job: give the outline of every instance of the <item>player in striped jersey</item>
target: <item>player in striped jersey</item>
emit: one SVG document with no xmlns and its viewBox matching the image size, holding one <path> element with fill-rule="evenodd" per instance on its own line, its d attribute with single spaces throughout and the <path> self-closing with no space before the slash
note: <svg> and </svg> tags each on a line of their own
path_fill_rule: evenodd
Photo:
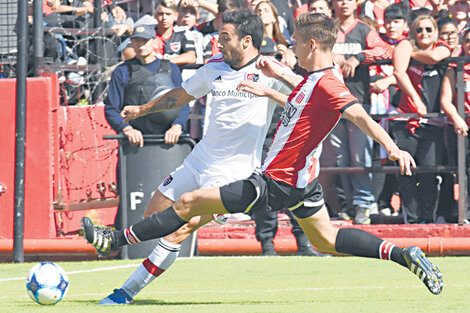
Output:
<svg viewBox="0 0 470 313">
<path fill-rule="evenodd" d="M 363 131 L 380 143 L 387 151 L 390 159 L 399 162 L 402 174 L 411 175 L 415 162 L 408 152 L 400 150 L 384 130 L 370 117 L 345 86 L 340 74 L 333 64 L 331 51 L 336 39 L 336 27 L 332 20 L 321 14 L 301 14 L 296 21 L 294 50 L 300 65 L 310 72 L 304 80 L 287 73 L 269 60 L 262 59 L 257 63 L 266 75 L 277 78 L 295 88 L 288 97 L 250 82 L 241 84 L 240 89 L 250 91 L 259 96 L 266 96 L 278 102 L 285 101 L 285 108 L 264 165 L 248 178 L 217 188 L 202 189 L 185 194 L 172 206 L 132 226 L 125 231 L 111 231 L 93 224 L 88 220 L 83 221 L 86 238 L 100 251 L 112 251 L 131 242 L 126 233 L 131 232 L 134 240 L 141 241 L 157 238 L 172 232 L 184 225 L 193 217 L 205 214 L 245 212 L 260 210 L 278 210 L 287 207 L 293 212 L 311 243 L 321 251 L 344 253 L 359 256 L 393 261 L 408 268 L 419 277 L 433 294 L 439 294 L 444 286 L 441 273 L 425 256 L 418 247 L 400 248 L 360 229 L 348 228 L 337 229 L 331 223 L 323 199 L 322 189 L 316 178 L 319 171 L 318 157 L 321 143 L 343 115 L 352 121 Z"/>
</svg>

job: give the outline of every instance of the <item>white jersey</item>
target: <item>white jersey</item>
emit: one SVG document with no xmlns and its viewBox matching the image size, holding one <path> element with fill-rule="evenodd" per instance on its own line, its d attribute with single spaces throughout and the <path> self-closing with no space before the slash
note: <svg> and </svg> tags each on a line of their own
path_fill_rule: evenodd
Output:
<svg viewBox="0 0 470 313">
<path fill-rule="evenodd" d="M 228 179 L 223 184 L 248 177 L 256 167 L 260 166 L 263 145 L 276 103 L 266 97 L 259 97 L 247 92 L 236 90 L 239 83 L 245 80 L 257 82 L 267 87 L 289 95 L 290 90 L 278 80 L 265 76 L 262 71 L 256 68 L 256 59 L 238 70 L 233 69 L 223 61 L 223 56 L 220 54 L 210 59 L 207 64 L 197 70 L 193 76 L 184 82 L 182 86 L 188 94 L 196 98 L 200 98 L 210 93 L 212 97 L 209 114 L 206 118 L 206 130 L 204 136 L 186 159 L 184 163 L 197 172 L 201 178 L 201 187 L 205 187 L 212 176 L 217 177 L 222 175 Z"/>
</svg>

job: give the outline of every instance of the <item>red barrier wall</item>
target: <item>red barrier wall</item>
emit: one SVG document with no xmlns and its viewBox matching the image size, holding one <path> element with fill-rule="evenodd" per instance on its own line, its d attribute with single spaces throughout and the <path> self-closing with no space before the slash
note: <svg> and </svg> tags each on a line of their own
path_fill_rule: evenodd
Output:
<svg viewBox="0 0 470 313">
<path fill-rule="evenodd" d="M 57 146 L 57 117 L 59 105 L 57 77 L 52 76 L 37 78 L 28 78 L 27 83 L 26 116 L 26 140 L 25 179 L 24 184 L 25 230 L 24 234 L 25 238 L 49 238 L 55 235 L 54 217 L 51 204 L 53 199 L 53 182 L 58 158 L 55 147 Z M 6 192 L 0 195 L 0 217 L 1 221 L 0 238 L 13 238 L 14 194 L 15 148 L 16 101 L 16 79 L 0 79 L 0 93 L 2 97 L 2 115 L 4 123 L 0 135 L 0 146 L 3 150 L 0 154 L 0 182 L 6 188 Z"/>
<path fill-rule="evenodd" d="M 87 215 L 104 224 L 113 224 L 116 207 L 104 209 L 54 213 L 54 203 L 68 205 L 102 197 L 97 190 L 97 184 L 105 183 L 104 197 L 112 197 L 116 195 L 109 190 L 109 184 L 116 182 L 115 171 L 117 156 L 117 141 L 103 140 L 103 135 L 115 134 L 104 118 L 104 106 L 81 106 L 69 107 L 59 106 L 59 83 L 55 74 L 49 74 L 40 78 L 28 78 L 27 83 L 26 118 L 26 149 L 24 194 L 25 222 L 24 233 L 25 239 L 40 239 L 55 238 L 59 235 L 78 230 L 82 216 Z M 0 146 L 3 150 L 0 154 L 0 182 L 7 191 L 0 195 L 0 239 L 13 239 L 15 149 L 16 95 L 16 79 L 0 79 L 0 93 L 2 97 L 2 117 L 4 121 L 3 130 L 0 134 Z"/>
</svg>

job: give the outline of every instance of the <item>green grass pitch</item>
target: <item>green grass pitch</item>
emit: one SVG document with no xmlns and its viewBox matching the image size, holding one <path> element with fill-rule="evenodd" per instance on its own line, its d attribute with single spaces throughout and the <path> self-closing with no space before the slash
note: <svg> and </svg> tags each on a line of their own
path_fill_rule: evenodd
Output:
<svg viewBox="0 0 470 313">
<path fill-rule="evenodd" d="M 0 264 L 0 312 L 24 313 L 33 312 L 59 312 L 63 313 L 102 312 L 203 312 L 208 313 L 221 312 L 225 313 L 236 312 L 345 312 L 349 313 L 362 312 L 424 313 L 435 312 L 470 312 L 470 257 L 451 257 L 431 258 L 443 273 L 445 285 L 442 294 L 438 296 L 432 295 L 418 278 L 406 269 L 391 262 L 349 257 L 337 257 L 325 258 L 284 256 L 280 257 L 200 257 L 189 259 L 178 259 L 171 269 L 155 280 L 136 297 L 134 306 L 102 307 L 96 305 L 99 300 L 121 285 L 142 260 L 122 261 L 58 262 L 69 274 L 70 287 L 64 299 L 55 306 L 41 306 L 31 301 L 26 292 L 24 278 L 33 264 Z"/>
</svg>

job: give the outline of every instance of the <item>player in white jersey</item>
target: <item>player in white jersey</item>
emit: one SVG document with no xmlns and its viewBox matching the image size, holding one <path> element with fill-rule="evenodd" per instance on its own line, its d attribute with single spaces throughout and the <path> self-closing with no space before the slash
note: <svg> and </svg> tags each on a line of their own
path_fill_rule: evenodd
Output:
<svg viewBox="0 0 470 313">
<path fill-rule="evenodd" d="M 331 51 L 336 41 L 337 28 L 332 20 L 321 14 L 306 14 L 297 17 L 294 34 L 294 51 L 300 65 L 309 71 L 309 75 L 303 79 L 290 76 L 268 61 L 262 59 L 259 63 L 267 75 L 288 81 L 292 85 L 297 85 L 289 97 L 251 83 L 243 83 L 241 87 L 286 103 L 270 150 L 261 171 L 255 171 L 249 178 L 231 183 L 218 188 L 201 189 L 183 195 L 173 206 L 129 227 L 126 231 L 112 231 L 92 224 L 89 219 L 82 220 L 86 238 L 97 250 L 108 253 L 132 242 L 127 233 L 132 232 L 137 241 L 145 241 L 168 234 L 186 224 L 191 218 L 204 214 L 244 212 L 262 210 L 278 210 L 288 207 L 296 217 L 300 225 L 313 245 L 322 251 L 344 253 L 358 256 L 392 261 L 407 268 L 421 279 L 430 292 L 437 295 L 443 290 L 443 276 L 418 247 L 400 248 L 363 230 L 352 228 L 337 229 L 332 224 L 323 201 L 322 189 L 316 178 L 318 171 L 316 151 L 321 143 L 343 115 L 354 123 L 363 131 L 380 143 L 386 150 L 390 159 L 399 162 L 402 174 L 411 175 L 415 162 L 409 153 L 399 149 L 387 133 L 371 118 L 344 84 L 342 77 L 334 67 Z"/>
<path fill-rule="evenodd" d="M 278 80 L 264 75 L 262 71 L 256 67 L 263 33 L 262 21 L 254 13 L 248 15 L 232 16 L 220 30 L 220 46 L 222 53 L 212 58 L 180 87 L 172 90 L 160 99 L 142 106 L 126 107 L 126 113 L 135 112 L 135 118 L 152 112 L 153 105 L 164 103 L 168 105 L 181 106 L 194 99 L 202 97 L 210 93 L 212 97 L 209 114 L 206 118 L 207 127 L 204 136 L 180 166 L 163 181 L 154 194 L 145 212 L 145 217 L 168 208 L 183 194 L 201 188 L 217 187 L 249 176 L 261 163 L 262 148 L 274 109 L 277 103 L 265 97 L 259 97 L 249 92 L 237 90 L 238 85 L 244 81 L 250 81 L 288 94 L 291 90 Z M 180 243 L 199 227 L 213 219 L 211 214 L 195 219 L 171 236 L 163 238 L 152 253 L 136 270 L 120 289 L 116 289 L 112 294 L 100 301 L 100 305 L 129 304 L 136 294 L 156 277 L 162 274 L 175 260 L 180 247 Z M 130 239 L 134 235 L 129 233 Z"/>
</svg>

